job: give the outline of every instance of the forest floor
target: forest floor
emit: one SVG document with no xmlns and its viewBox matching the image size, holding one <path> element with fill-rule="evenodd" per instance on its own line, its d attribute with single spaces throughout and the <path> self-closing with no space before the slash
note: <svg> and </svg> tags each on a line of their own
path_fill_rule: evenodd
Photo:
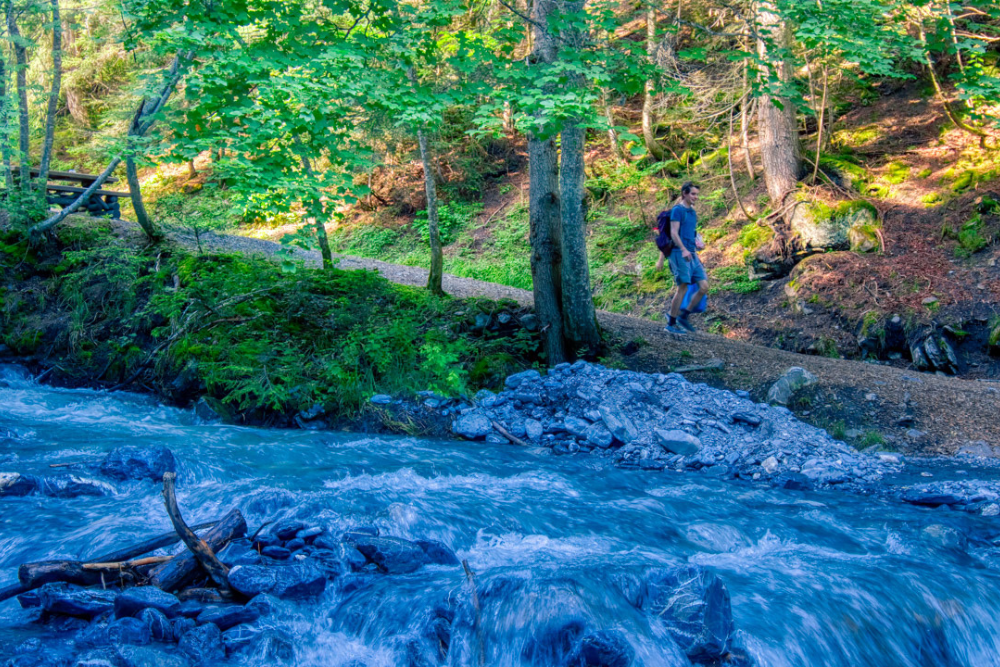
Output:
<svg viewBox="0 0 1000 667">
<path fill-rule="evenodd" d="M 797 416 L 860 448 L 875 447 L 915 454 L 955 454 L 967 446 L 982 454 L 993 454 L 992 445 L 997 443 L 996 415 L 1000 413 L 1000 383 L 920 373 L 879 364 L 800 354 L 770 347 L 759 346 L 708 333 L 677 336 L 664 331 L 662 322 L 599 310 L 599 323 L 619 351 L 604 362 L 642 372 L 669 372 L 685 366 L 719 366 L 711 369 L 685 372 L 690 379 L 734 390 L 749 390 L 756 401 L 763 401 L 771 384 L 790 367 L 801 366 L 818 376 L 818 383 L 800 393 L 791 407 Z M 531 291 L 483 281 L 444 275 L 444 290 L 454 297 L 510 298 L 528 306 L 533 302 Z M 371 259 L 338 255 L 339 268 L 376 270 L 394 283 L 419 286 L 426 285 L 427 270 L 417 267 L 397 265 Z M 273 256 L 283 247 L 279 243 L 242 236 L 212 235 L 202 237 L 202 245 L 221 251 L 255 253 Z M 298 251 L 298 258 L 315 265 L 321 261 L 317 251 Z"/>
</svg>

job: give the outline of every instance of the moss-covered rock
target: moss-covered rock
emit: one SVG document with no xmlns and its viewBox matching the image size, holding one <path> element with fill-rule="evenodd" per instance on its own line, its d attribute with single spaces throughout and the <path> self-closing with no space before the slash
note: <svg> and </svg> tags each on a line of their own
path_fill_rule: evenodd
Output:
<svg viewBox="0 0 1000 667">
<path fill-rule="evenodd" d="M 877 235 L 874 231 L 879 225 L 876 208 L 864 201 L 846 201 L 832 207 L 824 203 L 814 202 L 797 206 L 790 222 L 793 233 L 797 236 L 803 246 L 807 248 L 831 250 L 846 250 L 856 245 L 860 248 L 874 249 L 877 245 Z M 874 244 L 867 248 L 869 240 L 874 240 Z"/>
</svg>

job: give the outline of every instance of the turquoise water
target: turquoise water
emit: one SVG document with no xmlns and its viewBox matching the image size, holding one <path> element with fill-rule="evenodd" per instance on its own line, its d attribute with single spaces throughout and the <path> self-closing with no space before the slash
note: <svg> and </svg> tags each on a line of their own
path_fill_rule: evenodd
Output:
<svg viewBox="0 0 1000 667">
<path fill-rule="evenodd" d="M 590 456 L 556 457 L 549 450 L 353 434 L 263 430 L 199 424 L 191 413 L 163 407 L 142 396 L 48 389 L 15 379 L 0 387 L 0 470 L 52 475 L 49 464 L 88 460 L 125 443 L 169 446 L 179 461 L 178 498 L 190 524 L 218 518 L 234 505 L 243 511 L 252 530 L 264 521 L 292 515 L 309 516 L 335 530 L 373 523 L 384 535 L 440 540 L 467 559 L 483 592 L 482 639 L 489 665 L 521 665 L 530 637 L 567 618 L 582 619 L 591 629 L 618 629 L 635 649 L 635 666 L 686 665 L 687 661 L 658 622 L 629 605 L 616 581 L 654 568 L 691 562 L 714 571 L 729 587 L 738 637 L 760 665 L 1000 665 L 1000 578 L 987 549 L 943 547 L 926 528 L 935 524 L 978 536 L 996 529 L 995 519 L 888 503 L 842 493 L 823 494 L 768 490 L 690 474 L 619 471 Z M 468 607 L 471 589 L 460 567 L 430 566 L 408 575 L 377 577 L 348 593 L 332 585 L 317 603 L 291 606 L 279 621 L 297 640 L 295 665 L 402 665 L 405 639 L 417 631 L 417 612 L 443 599 Z M 0 586 L 14 581 L 19 563 L 50 558 L 85 558 L 171 529 L 155 483 L 119 483 L 113 496 L 65 499 L 35 496 L 0 499 Z M 0 640 L 37 636 L 40 628 L 24 624 L 24 614 L 14 600 L 0 603 Z M 447 665 L 471 665 L 471 638 L 456 626 Z"/>
</svg>

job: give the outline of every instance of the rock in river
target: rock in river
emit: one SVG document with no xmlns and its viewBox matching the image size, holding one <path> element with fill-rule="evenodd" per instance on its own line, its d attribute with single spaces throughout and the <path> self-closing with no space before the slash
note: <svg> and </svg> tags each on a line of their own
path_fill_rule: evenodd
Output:
<svg viewBox="0 0 1000 667">
<path fill-rule="evenodd" d="M 492 431 L 492 426 L 490 420 L 485 416 L 478 412 L 473 411 L 462 415 L 456 420 L 453 428 L 453 432 L 466 438 L 472 440 L 484 438 Z"/>
<path fill-rule="evenodd" d="M 176 472 L 176 462 L 171 451 L 165 447 L 129 447 L 117 447 L 107 454 L 101 465 L 101 470 L 103 474 L 118 480 L 144 480 L 161 481 L 165 472 Z"/>
</svg>

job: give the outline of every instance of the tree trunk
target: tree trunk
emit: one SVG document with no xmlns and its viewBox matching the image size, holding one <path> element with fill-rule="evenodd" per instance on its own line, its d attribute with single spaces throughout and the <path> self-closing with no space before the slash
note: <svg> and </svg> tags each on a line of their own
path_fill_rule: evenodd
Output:
<svg viewBox="0 0 1000 667">
<path fill-rule="evenodd" d="M 52 49 L 53 68 L 51 88 L 47 107 L 45 132 L 39 168 L 38 181 L 43 189 L 47 181 L 53 146 L 55 123 L 62 76 L 62 25 L 60 17 L 59 0 L 51 0 L 53 28 Z"/>
<path fill-rule="evenodd" d="M 548 365 L 553 366 L 564 361 L 566 357 L 563 338 L 563 325 L 561 307 L 561 228 L 558 173 L 555 141 L 552 136 L 543 137 L 531 132 L 528 136 L 529 177 L 529 220 L 534 304 Z M 529 61 L 535 66 L 552 64 L 556 53 L 554 39 L 547 29 L 549 15 L 554 9 L 554 0 L 535 0 L 532 9 L 531 41 L 532 49 Z"/>
<path fill-rule="evenodd" d="M 743 98 L 741 103 L 740 126 L 740 140 L 748 175 L 751 181 L 756 180 L 756 175 L 750 150 L 749 133 L 749 127 L 753 105 L 753 101 L 750 95 L 749 80 L 749 62 L 744 66 L 743 79 Z"/>
<path fill-rule="evenodd" d="M 436 294 L 444 294 L 442 285 L 443 273 L 443 255 L 439 229 L 439 225 L 436 189 L 426 134 L 420 128 L 417 132 L 419 147 L 424 174 L 424 181 L 427 204 L 428 227 L 431 255 L 431 261 L 427 287 Z"/>
<path fill-rule="evenodd" d="M 566 123 L 561 134 L 560 193 L 563 257 L 561 276 L 564 337 L 572 354 L 585 349 L 596 353 L 600 342 L 600 337 L 592 295 L 586 244 L 584 151 L 585 129 L 574 123 Z"/>
<path fill-rule="evenodd" d="M 583 350 L 596 354 L 600 343 L 600 333 L 597 324 L 590 281 L 586 242 L 585 205 L 585 162 L 584 155 L 586 130 L 574 119 L 564 123 L 561 134 L 560 191 L 560 211 L 562 227 L 562 257 L 561 276 L 564 337 L 569 351 L 574 355 Z M 583 49 L 587 35 L 574 27 L 562 33 L 572 46 Z M 570 13 L 583 12 L 584 0 L 571 2 L 564 2 L 562 9 Z M 581 89 L 585 84 L 584 78 L 577 76 L 569 82 L 574 88 Z"/>
<path fill-rule="evenodd" d="M 3 177 L 5 188 L 5 193 L 9 193 L 13 186 L 9 145 L 9 124 L 7 123 L 9 111 L 7 105 L 7 81 L 6 54 L 0 48 L 0 153 L 2 153 Z"/>
<path fill-rule="evenodd" d="M 644 141 L 651 156 L 657 160 L 663 160 L 664 152 L 657 142 L 653 120 L 654 92 L 654 81 L 650 78 L 645 81 L 642 111 L 642 126 Z M 646 10 L 646 43 L 647 57 L 651 65 L 655 67 L 656 41 L 656 4 L 650 2 Z"/>
<path fill-rule="evenodd" d="M 141 192 L 141 185 L 138 177 L 137 168 L 133 156 L 126 157 L 126 177 L 129 187 L 130 193 L 130 197 L 137 222 L 151 242 L 162 238 L 155 225 L 148 215 L 143 202 Z"/>
<path fill-rule="evenodd" d="M 613 154 L 618 162 L 623 164 L 628 162 L 628 157 L 621 147 L 615 127 L 611 106 L 607 100 L 607 95 L 605 91 L 604 98 L 604 112 L 606 120 L 608 124 L 608 135 Z"/>
<path fill-rule="evenodd" d="M 78 123 L 85 126 L 89 125 L 89 118 L 78 91 L 71 85 L 64 86 L 69 115 Z M 64 51 L 75 58 L 79 56 L 79 51 L 73 26 L 74 16 L 72 12 L 64 20 L 62 31 L 63 35 Z M 64 68 L 66 73 L 72 73 L 76 67 Z"/>
<path fill-rule="evenodd" d="M 795 189 L 800 171 L 801 156 L 793 102 L 783 95 L 783 90 L 775 94 L 763 94 L 758 101 L 758 116 L 760 148 L 766 186 L 774 209 L 779 210 L 784 206 L 786 197 Z M 791 83 L 793 66 L 790 60 L 791 32 L 783 18 L 763 5 L 758 5 L 758 21 L 763 38 L 758 40 L 758 51 L 762 61 L 777 76 L 773 77 L 783 87 Z M 769 51 L 773 49 L 785 52 L 780 60 Z"/>
<path fill-rule="evenodd" d="M 9 36 L 13 44 L 16 66 L 16 80 L 18 103 L 19 151 L 19 180 L 22 191 L 27 192 L 30 188 L 30 133 L 26 75 L 28 67 L 25 43 L 19 31 L 13 11 L 13 3 L 9 2 L 7 6 L 7 24 Z"/>
</svg>

